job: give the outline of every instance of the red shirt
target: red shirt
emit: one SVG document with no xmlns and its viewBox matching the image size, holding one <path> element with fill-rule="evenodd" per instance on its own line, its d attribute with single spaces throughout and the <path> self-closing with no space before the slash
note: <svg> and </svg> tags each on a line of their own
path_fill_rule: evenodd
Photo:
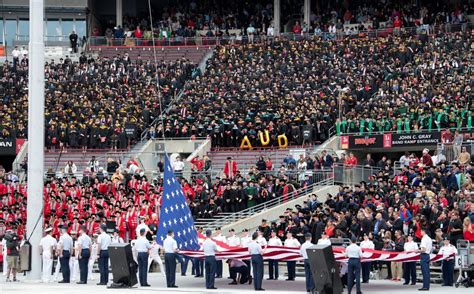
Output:
<svg viewBox="0 0 474 294">
<path fill-rule="evenodd" d="M 471 224 L 471 231 L 467 230 L 464 231 L 464 239 L 470 241 L 470 242 L 474 242 L 474 224 Z"/>
</svg>

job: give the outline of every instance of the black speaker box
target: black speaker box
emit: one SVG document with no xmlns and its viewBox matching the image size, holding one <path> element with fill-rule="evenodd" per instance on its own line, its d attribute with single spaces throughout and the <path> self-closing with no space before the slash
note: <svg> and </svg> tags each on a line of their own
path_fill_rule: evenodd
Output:
<svg viewBox="0 0 474 294">
<path fill-rule="evenodd" d="M 316 245 L 307 249 L 308 258 L 315 286 L 315 293 L 320 294 L 340 294 L 343 292 L 343 288 L 339 273 L 339 266 L 336 262 L 331 245 Z"/>
<path fill-rule="evenodd" d="M 137 278 L 137 265 L 133 258 L 132 252 L 131 245 L 127 243 L 111 243 L 108 248 L 110 259 L 111 266 L 113 277 L 113 282 L 112 287 L 132 287 L 138 283 Z"/>
<path fill-rule="evenodd" d="M 106 221 L 106 233 L 110 234 L 114 233 L 114 232 L 116 228 L 116 223 L 113 221 Z"/>
</svg>

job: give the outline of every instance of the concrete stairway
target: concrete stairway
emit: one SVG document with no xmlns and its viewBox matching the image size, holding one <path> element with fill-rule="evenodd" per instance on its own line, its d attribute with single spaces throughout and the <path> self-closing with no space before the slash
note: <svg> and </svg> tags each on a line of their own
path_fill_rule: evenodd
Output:
<svg viewBox="0 0 474 294">
<path fill-rule="evenodd" d="M 199 64 L 208 53 L 213 50 L 213 46 L 188 46 L 184 47 L 156 47 L 156 56 L 158 61 L 175 61 L 179 59 L 185 58 L 197 64 Z M 97 54 L 101 57 L 112 58 L 118 55 L 122 55 L 128 53 L 131 60 L 133 61 L 138 59 L 139 57 L 143 60 L 154 60 L 154 52 L 153 47 L 147 46 L 138 47 L 110 46 L 111 47 L 103 46 L 91 46 L 88 53 Z"/>
<path fill-rule="evenodd" d="M 239 170 L 246 170 L 255 165 L 261 155 L 265 159 L 269 157 L 273 164 L 273 169 L 278 169 L 283 163 L 284 158 L 289 154 L 295 154 L 292 156 L 296 159 L 298 158 L 298 154 L 303 152 L 310 153 L 314 152 L 316 146 L 304 147 L 299 147 L 296 146 L 282 149 L 280 148 L 257 148 L 250 150 L 242 150 L 239 148 L 227 148 L 215 149 L 208 153 L 208 155 L 212 162 L 212 170 L 222 170 L 228 157 L 230 157 L 238 163 Z"/>
</svg>

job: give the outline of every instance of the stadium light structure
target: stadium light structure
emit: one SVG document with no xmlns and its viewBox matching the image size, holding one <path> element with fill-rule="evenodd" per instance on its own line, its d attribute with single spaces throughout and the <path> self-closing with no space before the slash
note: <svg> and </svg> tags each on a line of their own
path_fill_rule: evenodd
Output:
<svg viewBox="0 0 474 294">
<path fill-rule="evenodd" d="M 30 32 L 29 47 L 29 69 L 28 76 L 29 80 L 28 91 L 28 156 L 27 215 L 26 238 L 30 243 L 32 248 L 31 255 L 31 269 L 27 274 L 27 280 L 40 280 L 41 276 L 41 260 L 39 244 L 42 237 L 43 227 L 43 188 L 44 166 L 44 111 L 45 103 L 44 92 L 45 88 L 44 71 L 44 0 L 30 0 L 29 23 Z"/>
</svg>

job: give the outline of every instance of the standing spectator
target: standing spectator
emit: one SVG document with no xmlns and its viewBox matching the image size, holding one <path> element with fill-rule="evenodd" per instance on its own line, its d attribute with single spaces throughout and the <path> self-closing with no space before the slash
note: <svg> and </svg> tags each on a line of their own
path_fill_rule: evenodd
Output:
<svg viewBox="0 0 474 294">
<path fill-rule="evenodd" d="M 426 167 L 430 167 L 433 166 L 433 162 L 430 154 L 429 153 L 429 149 L 425 148 L 422 153 L 423 153 L 421 160 L 421 164 Z"/>
<path fill-rule="evenodd" d="M 183 174 L 184 167 L 184 163 L 181 159 L 181 156 L 177 156 L 175 161 L 173 163 L 173 169 L 176 176 L 177 177 L 181 177 Z"/>
<path fill-rule="evenodd" d="M 6 260 L 7 266 L 6 281 L 10 283 L 10 273 L 13 277 L 13 282 L 17 281 L 16 277 L 17 271 L 19 267 L 19 240 L 17 235 L 15 234 L 10 230 L 4 237 L 6 240 L 6 249 L 7 253 Z"/>
<path fill-rule="evenodd" d="M 234 179 L 237 173 L 238 169 L 237 162 L 233 160 L 232 159 L 231 157 L 227 157 L 227 161 L 225 162 L 224 169 L 224 174 L 228 177 L 226 178 L 231 180 Z"/>
<path fill-rule="evenodd" d="M 73 53 L 77 53 L 78 37 L 78 35 L 74 32 L 76 31 L 71 31 L 73 32 L 69 35 L 70 45 L 71 43 L 71 48 Z"/>
<path fill-rule="evenodd" d="M 457 159 L 458 159 L 461 152 L 461 148 L 463 141 L 463 135 L 459 133 L 456 129 L 453 142 L 453 146 L 454 158 Z"/>
<path fill-rule="evenodd" d="M 13 70 L 16 71 L 17 66 L 19 62 L 19 57 L 21 56 L 21 52 L 18 48 L 16 45 L 12 51 L 13 65 Z"/>
</svg>

